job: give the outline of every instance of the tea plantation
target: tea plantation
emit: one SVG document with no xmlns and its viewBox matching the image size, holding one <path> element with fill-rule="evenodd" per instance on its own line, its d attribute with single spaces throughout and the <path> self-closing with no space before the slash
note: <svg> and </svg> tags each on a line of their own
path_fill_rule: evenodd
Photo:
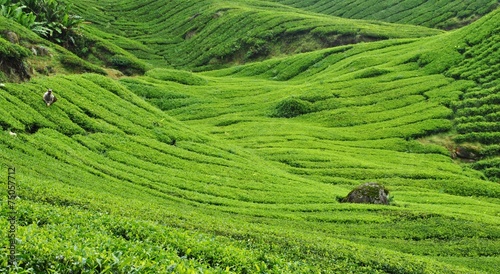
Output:
<svg viewBox="0 0 500 274">
<path fill-rule="evenodd" d="M 364 41 L 369 41 L 393 38 L 411 38 L 433 35 L 441 32 L 440 30 L 408 25 L 404 26 L 371 21 L 351 20 L 302 11 L 265 1 L 169 1 L 165 3 L 161 1 L 143 1 L 121 0 L 103 1 L 92 0 L 88 1 L 74 1 L 77 10 L 91 23 L 86 29 L 99 36 L 114 40 L 115 44 L 133 53 L 138 57 L 158 66 L 170 66 L 200 70 L 219 68 L 232 64 L 265 59 L 272 56 L 312 51 L 321 48 Z M 94 32 L 95 27 L 107 33 Z M 93 3 L 93 9 L 88 9 L 89 3 Z"/>
<path fill-rule="evenodd" d="M 273 0 L 271 1 L 320 13 L 347 18 L 378 20 L 389 22 L 410 24 L 447 29 L 460 27 L 475 20 L 498 7 L 500 2 L 497 0 L 468 0 L 462 1 L 452 0 L 436 1 L 406 0 L 398 1 L 394 0 L 384 1 L 376 1 L 372 0 L 366 1 L 357 0 L 351 1 L 335 1 L 321 0 L 317 1 L 309 0 Z"/>
<path fill-rule="evenodd" d="M 73 1 L 75 11 L 89 21 L 81 29 L 86 45 L 74 54 L 41 38 L 0 16 L 0 30 L 18 32 L 20 43 L 13 43 L 0 34 L 1 60 L 19 60 L 34 68 L 28 81 L 14 77 L 16 70 L 1 64 L 0 111 L 0 155 L 2 186 L 0 190 L 0 254 L 0 273 L 500 273 L 500 200 L 499 51 L 500 9 L 494 9 L 492 0 L 479 5 L 462 1 L 476 17 L 474 22 L 452 31 L 441 30 L 436 22 L 408 20 L 365 21 L 335 17 L 333 11 L 354 12 L 353 1 L 295 1 L 167 1 L 91 0 Z M 368 182 L 382 183 L 389 191 L 389 205 L 343 203 L 342 199 L 356 186 Z M 401 1 L 412 14 L 425 14 L 431 5 L 424 1 Z M 48 108 L 42 100 L 43 93 L 50 87 L 59 100 Z M 390 13 L 400 5 L 381 7 L 374 5 L 369 16 L 341 16 L 374 19 L 378 8 Z M 30 47 L 45 45 L 53 55 L 42 56 L 30 54 Z M 441 4 L 442 14 L 454 14 L 458 6 Z M 464 159 L 458 151 L 467 147 L 475 157 Z"/>
</svg>

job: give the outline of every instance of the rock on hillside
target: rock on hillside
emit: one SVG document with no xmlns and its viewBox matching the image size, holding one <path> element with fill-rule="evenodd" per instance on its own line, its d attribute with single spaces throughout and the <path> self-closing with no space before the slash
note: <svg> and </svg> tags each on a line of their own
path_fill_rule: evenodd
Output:
<svg viewBox="0 0 500 274">
<path fill-rule="evenodd" d="M 383 204 L 388 205 L 389 203 L 388 197 L 389 191 L 382 185 L 378 183 L 374 182 L 368 182 L 357 187 L 348 194 L 342 201 L 350 203 L 358 203 L 379 204 Z"/>
</svg>

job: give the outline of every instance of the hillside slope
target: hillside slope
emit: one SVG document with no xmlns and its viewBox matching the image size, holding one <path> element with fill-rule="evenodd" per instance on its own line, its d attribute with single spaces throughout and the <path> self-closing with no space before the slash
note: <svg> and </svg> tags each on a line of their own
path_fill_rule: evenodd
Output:
<svg viewBox="0 0 500 274">
<path fill-rule="evenodd" d="M 118 45 L 130 51 L 140 58 L 159 66 L 170 66 L 178 68 L 199 69 L 207 69 L 237 63 L 259 60 L 278 55 L 299 53 L 337 45 L 393 38 L 413 38 L 439 34 L 438 30 L 415 26 L 345 19 L 308 12 L 260 1 L 169 1 L 165 3 L 157 1 L 135 1 L 109 0 L 107 1 L 73 1 L 79 12 L 97 28 L 106 32 L 112 32 L 116 37 L 109 37 Z M 141 43 L 129 43 L 120 36 Z M 96 8 L 90 9 L 86 7 L 91 3 Z"/>
<path fill-rule="evenodd" d="M 482 158 L 471 165 L 475 168 L 481 170 L 492 180 L 498 182 L 500 178 L 500 147 L 498 143 L 500 136 L 500 109 L 498 105 L 500 101 L 500 34 L 500 23 L 498 19 L 500 11 L 496 10 L 492 15 L 494 20 L 485 21 L 473 31 L 464 33 L 462 38 L 463 44 L 459 49 L 462 56 L 461 61 L 447 71 L 447 75 L 457 79 L 473 80 L 475 84 L 466 89 L 461 99 L 451 106 L 455 113 L 455 122 L 458 135 L 456 140 L 463 143 L 481 144 L 476 152 Z"/>
<path fill-rule="evenodd" d="M 459 1 L 455 0 L 437 1 L 400 0 L 396 1 L 363 1 L 359 0 L 353 1 L 331 1 L 327 0 L 313 1 L 291 0 L 271 0 L 271 2 L 275 2 L 307 10 L 325 14 L 347 18 L 374 20 L 378 20 L 388 22 L 420 25 L 428 27 L 448 29 L 461 27 L 492 11 L 498 7 L 500 2 L 497 0 L 473 0 Z"/>
<path fill-rule="evenodd" d="M 394 156 L 413 162 L 415 173 L 404 180 L 392 170 L 384 182 L 391 187 L 402 207 L 387 207 L 339 204 L 335 198 L 346 194 L 352 185 L 368 178 L 356 177 L 351 171 L 326 184 L 319 176 L 296 176 L 286 168 L 229 142 L 194 132 L 144 102 L 121 85 L 96 74 L 35 79 L 28 84 L 10 85 L 1 94 L 3 103 L 10 113 L 2 116 L 2 125 L 17 133 L 16 138 L 4 133 L 0 135 L 2 165 L 15 167 L 18 193 L 18 263 L 22 269 L 32 268 L 37 272 L 46 272 L 50 269 L 84 271 L 111 269 L 122 272 L 141 271 L 163 271 L 168 268 L 177 270 L 202 268 L 217 271 L 227 268 L 236 272 L 284 271 L 305 273 L 314 270 L 368 272 L 375 270 L 391 272 L 396 269 L 425 271 L 450 269 L 452 273 L 468 272 L 467 268 L 454 267 L 423 256 L 422 250 L 429 252 L 427 241 L 436 237 L 457 248 L 463 245 L 452 239 L 461 238 L 481 245 L 481 256 L 494 254 L 497 241 L 496 200 L 484 197 L 498 197 L 500 190 L 471 173 L 465 172 L 439 154 L 417 154 L 383 149 L 385 163 Z M 318 139 L 313 145 L 324 144 L 323 152 L 303 153 L 318 163 L 339 163 L 327 160 L 333 151 L 344 150 L 342 162 L 355 160 L 359 150 L 355 146 Z M 48 108 L 40 101 L 40 93 L 47 87 L 53 88 L 60 97 L 55 106 Z M 415 229 L 421 217 L 441 228 L 440 235 Z M 402 245 L 393 245 L 408 238 L 427 240 L 409 250 L 402 250 Z M 459 210 L 448 209 L 436 202 L 444 199 L 462 204 Z M 382 171 L 373 165 L 380 160 L 380 152 L 373 159 L 365 158 L 363 166 Z M 400 232 L 392 231 L 393 240 L 382 240 L 395 222 L 401 227 Z M 484 213 L 473 218 L 466 213 L 468 207 L 485 209 Z M 298 148 L 282 154 L 280 148 L 270 156 L 294 155 Z M 488 236 L 489 245 L 479 238 L 474 240 L 476 232 Z M 300 143 L 289 129 L 284 138 Z M 438 246 L 432 246 L 433 256 L 445 251 Z M 426 165 L 430 162 L 441 167 L 439 173 Z M 427 189 L 424 201 L 415 193 Z M 461 256 L 452 249 L 446 252 L 451 256 Z M 7 205 L 3 202 L 1 214 L 7 214 Z M 327 266 L 329 260 L 340 260 L 338 264 Z M 384 254 L 384 264 L 379 261 L 380 251 Z M 274 131 L 272 139 L 282 138 Z M 468 180 L 468 186 L 460 186 L 463 180 Z M 462 193 L 468 197 L 446 195 Z M 165 232 L 174 238 L 162 238 Z M 327 250 L 339 250 L 343 253 L 331 253 Z M 236 143 L 247 146 L 248 140 Z M 409 175 L 407 168 L 396 164 Z M 432 179 L 421 177 L 433 173 Z M 274 142 L 265 140 L 269 148 Z M 120 259 L 113 263 L 112 256 Z"/>
<path fill-rule="evenodd" d="M 421 95 L 423 101 L 417 100 L 428 110 L 437 111 L 432 106 L 433 100 L 442 110 L 439 118 L 454 119 L 453 125 L 448 121 L 436 122 L 431 129 L 407 135 L 399 122 L 391 125 L 395 135 L 406 138 L 419 137 L 433 132 L 448 131 L 457 143 L 471 147 L 476 155 L 473 160 L 482 159 L 472 164 L 474 168 L 482 170 L 495 182 L 500 175 L 497 162 L 499 151 L 496 142 L 498 138 L 498 109 L 495 105 L 498 97 L 498 31 L 500 27 L 498 22 L 499 10 L 496 10 L 475 24 L 451 33 L 417 41 L 393 41 L 374 43 L 352 47 L 341 47 L 283 59 L 277 59 L 255 64 L 217 71 L 207 75 L 232 76 L 250 76 L 275 80 L 296 80 L 299 84 L 295 90 L 289 94 L 311 103 L 312 108 L 306 116 L 315 122 L 321 121 L 323 126 L 341 126 L 346 128 L 343 132 L 357 132 L 356 126 L 362 125 L 358 136 L 370 135 L 374 138 L 378 138 L 366 124 L 376 122 L 380 119 L 387 123 L 390 116 L 384 114 L 379 118 L 372 116 L 374 112 L 381 112 L 385 95 L 379 91 L 388 92 L 391 100 L 398 105 L 405 106 L 412 101 L 401 102 L 402 95 Z M 412 109 L 406 109 L 403 116 L 414 116 Z M 448 142 L 448 148 L 452 154 L 457 148 Z M 418 124 L 412 124 L 412 130 L 418 130 Z M 370 95 L 369 99 L 362 99 L 363 94 Z M 392 119 L 402 119 L 398 114 Z M 349 89 L 355 90 L 352 95 Z M 309 84 L 303 85 L 302 80 Z"/>
<path fill-rule="evenodd" d="M 20 200 L 18 215 L 20 239 L 30 238 L 25 245 L 20 245 L 19 265 L 26 269 L 33 267 L 36 271 L 44 272 L 50 269 L 54 258 L 62 254 L 66 257 L 59 269 L 63 269 L 78 261 L 79 252 L 91 252 L 86 259 L 89 266 L 95 264 L 100 256 L 106 256 L 107 249 L 101 250 L 92 244 L 69 253 L 66 247 L 56 239 L 37 248 L 36 241 L 44 240 L 44 235 L 63 232 L 66 223 L 54 218 L 49 212 L 71 212 L 90 211 L 92 219 L 105 214 L 115 217 L 123 216 L 156 221 L 170 225 L 203 227 L 212 222 L 219 223 L 214 229 L 209 227 L 204 230 L 221 229 L 222 223 L 210 216 L 217 212 L 246 211 L 248 201 L 260 204 L 295 203 L 301 200 L 287 198 L 277 199 L 278 195 L 286 193 L 284 185 L 289 184 L 291 193 L 302 192 L 304 204 L 324 195 L 316 187 L 308 188 L 312 181 L 305 183 L 278 170 L 262 172 L 264 164 L 253 156 L 230 146 L 220 144 L 180 125 L 158 110 L 148 105 L 113 81 L 96 75 L 57 77 L 33 80 L 30 84 L 8 85 L 7 90 L 2 90 L 2 101 L 11 114 L 4 113 L 1 125 L 18 134 L 15 138 L 5 133 L 1 134 L 2 150 L 1 157 L 3 165 L 16 167 Z M 40 92 L 50 85 L 61 99 L 49 109 L 41 101 Z M 88 237 L 96 245 L 100 237 L 114 238 L 122 236 L 113 230 L 98 233 L 95 237 Z M 53 253 L 42 253 L 38 248 L 50 248 Z M 130 258 L 125 245 L 121 250 Z M 68 235 L 72 243 L 80 241 Z M 224 221 L 225 226 L 235 225 Z M 70 225 L 79 220 L 69 220 Z M 7 266 L 4 258 L 1 266 Z M 92 234 L 94 228 L 87 227 Z M 7 207 L 3 204 L 3 213 Z"/>
<path fill-rule="evenodd" d="M 449 150 L 438 142 L 429 143 L 431 138 L 464 134 L 456 126 L 469 121 L 460 117 L 460 110 L 472 106 L 470 98 L 486 98 L 479 102 L 487 102 L 498 93 L 495 64 L 500 9 L 467 27 L 453 32 L 436 34 L 425 38 L 400 39 L 345 45 L 218 70 L 195 73 L 159 67 L 147 71 L 145 75 L 114 80 L 97 74 L 65 75 L 36 77 L 25 83 L 7 83 L 0 90 L 0 162 L 3 169 L 15 168 L 17 268 L 10 271 L 16 273 L 314 273 L 495 273 L 500 262 L 500 185 L 470 166 L 452 158 Z M 137 41 L 130 46 L 133 53 L 139 55 L 139 47 L 152 61 L 158 56 L 155 48 L 138 43 L 154 37 L 132 20 L 128 29 L 122 16 L 152 8 L 155 2 L 124 2 L 111 8 L 111 2 L 89 2 L 97 22 L 119 21 L 124 26 L 108 25 L 109 33 L 98 33 L 97 28 L 88 30 L 98 36 L 108 36 L 121 42 Z M 390 191 L 391 206 L 339 203 L 354 186 L 371 181 L 383 183 Z M 280 8 L 289 13 L 289 8 L 263 1 L 233 2 L 234 15 L 251 13 Z M 172 1 L 168 5 L 191 5 L 210 15 L 229 1 Z M 10 207 L 7 188 L 1 187 L 0 227 L 9 227 Z M 40 98 L 47 88 L 52 88 L 59 99 L 53 106 L 47 108 Z M 8 230 L 0 229 L 0 253 L 8 254 L 10 246 Z M 9 257 L 0 256 L 0 271 L 7 271 Z M 179 55 L 197 66 L 202 64 L 187 55 Z M 488 162 L 495 166 L 495 146 Z M 287 16 L 277 12 L 278 23 Z M 290 16 L 308 15 L 317 18 L 309 13 L 294 13 Z M 166 25 L 158 23 L 154 28 L 167 29 Z M 225 12 L 219 19 L 230 18 Z M 191 21 L 205 18 L 200 14 Z"/>
<path fill-rule="evenodd" d="M 474 178 L 481 180 L 483 176 L 450 157 L 455 148 L 453 142 L 446 146 L 422 145 L 430 135 L 441 133 L 446 136 L 455 134 L 453 105 L 461 100 L 464 92 L 476 86 L 477 82 L 442 75 L 462 64 L 468 37 L 474 37 L 489 53 L 494 51 L 494 43 L 489 42 L 497 34 L 499 13 L 496 11 L 477 23 L 456 32 L 417 41 L 389 41 L 341 47 L 203 73 L 211 77 L 202 84 L 179 82 L 174 71 L 158 69 L 148 72 L 147 77 L 121 80 L 130 89 L 175 117 L 195 127 L 253 150 L 266 159 L 280 163 L 291 173 L 321 182 L 342 186 L 353 185 L 363 181 L 379 181 L 396 188 L 399 196 L 411 189 L 412 195 L 431 190 L 460 196 L 470 194 L 498 198 L 497 183 L 476 184 Z M 290 119 L 276 117 L 279 105 L 306 105 L 302 113 L 291 113 Z M 371 244 L 386 247 L 387 238 L 370 240 Z M 421 241 L 412 242 L 413 252 L 422 254 L 428 246 L 418 251 Z M 440 255 L 439 260 L 460 261 Z M 489 259 L 473 258 L 488 265 Z M 464 174 L 468 179 L 459 179 L 455 174 Z"/>
</svg>

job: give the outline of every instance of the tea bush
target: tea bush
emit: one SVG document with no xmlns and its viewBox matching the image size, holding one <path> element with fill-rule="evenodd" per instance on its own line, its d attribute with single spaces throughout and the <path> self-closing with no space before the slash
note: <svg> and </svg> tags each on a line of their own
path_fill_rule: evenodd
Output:
<svg viewBox="0 0 500 274">
<path fill-rule="evenodd" d="M 190 85 L 204 85 L 208 81 L 201 77 L 188 72 L 175 70 L 163 69 L 154 69 L 149 71 L 144 74 L 153 78 L 165 81 L 170 81 L 177 82 L 181 84 Z"/>
<path fill-rule="evenodd" d="M 274 112 L 272 116 L 275 117 L 287 118 L 291 118 L 311 112 L 312 110 L 311 104 L 309 102 L 296 98 L 290 97 L 278 103 L 275 107 Z"/>
</svg>

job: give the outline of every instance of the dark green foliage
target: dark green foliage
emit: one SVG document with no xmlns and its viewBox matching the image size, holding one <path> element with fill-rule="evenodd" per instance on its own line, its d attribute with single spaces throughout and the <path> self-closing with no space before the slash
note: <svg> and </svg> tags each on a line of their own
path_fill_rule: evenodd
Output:
<svg viewBox="0 0 500 274">
<path fill-rule="evenodd" d="M 498 147 L 499 146 L 495 147 L 496 150 L 494 155 L 497 157 L 492 157 L 482 160 L 479 161 L 473 164 L 472 165 L 473 168 L 483 171 L 487 177 L 493 181 L 499 181 L 500 179 L 500 159 Z"/>
<path fill-rule="evenodd" d="M 500 145 L 498 144 L 492 144 L 494 145 L 487 146 L 481 149 L 480 154 L 483 156 L 500 156 Z"/>
<path fill-rule="evenodd" d="M 27 28 L 35 32 L 40 35 L 47 35 L 50 30 L 44 26 L 42 22 L 37 21 L 37 13 L 29 9 L 29 7 L 25 6 L 25 2 L 34 2 L 32 1 L 22 1 L 0 0 L 0 15 L 6 18 L 10 19 Z"/>
<path fill-rule="evenodd" d="M 155 69 L 147 71 L 146 75 L 150 77 L 164 81 L 170 81 L 175 82 L 186 85 L 203 85 L 207 84 L 207 80 L 201 77 L 189 72 L 169 69 Z"/>
<path fill-rule="evenodd" d="M 110 66 L 119 70 L 123 72 L 124 74 L 129 75 L 140 74 L 144 73 L 145 69 L 145 67 L 140 64 L 136 62 L 135 58 L 130 58 L 130 56 L 126 56 L 118 54 L 112 56 L 109 60 Z"/>
<path fill-rule="evenodd" d="M 306 114 L 312 111 L 312 105 L 308 102 L 294 97 L 290 97 L 280 102 L 275 106 L 274 111 L 272 115 L 273 117 L 286 118 L 291 118 L 305 114 Z"/>
<path fill-rule="evenodd" d="M 66 55 L 60 57 L 60 62 L 65 66 L 71 71 L 75 73 L 89 72 L 98 73 L 104 75 L 108 74 L 102 69 L 102 68 L 98 66 L 85 61 L 73 55 Z"/>
<path fill-rule="evenodd" d="M 78 28 L 83 21 L 81 17 L 70 14 L 71 10 L 71 6 L 64 2 L 53 0 L 3 0 L 0 2 L 3 16 L 10 18 L 27 28 L 32 30 L 41 36 L 66 47 L 70 45 L 75 45 L 75 38 L 79 35 Z"/>
<path fill-rule="evenodd" d="M 386 74 L 390 72 L 390 71 L 382 69 L 374 68 L 370 68 L 360 72 L 356 77 L 359 78 L 365 78 L 374 77 Z"/>
<path fill-rule="evenodd" d="M 110 60 L 112 65 L 117 67 L 121 68 L 129 66 L 132 62 L 127 58 L 125 56 L 119 55 L 114 55 Z"/>
<path fill-rule="evenodd" d="M 78 35 L 80 35 L 78 28 L 84 20 L 79 16 L 71 14 L 71 7 L 68 3 L 55 0 L 22 0 L 19 2 L 26 6 L 28 10 L 36 14 L 38 24 L 48 30 L 41 35 L 51 40 L 68 48 L 71 45 L 75 46 L 75 40 Z"/>
<path fill-rule="evenodd" d="M 31 55 L 31 52 L 27 49 L 23 47 L 16 44 L 13 44 L 4 39 L 0 37 L 0 52 L 1 56 L 0 58 L 5 61 L 9 59 L 9 58 L 18 61 L 16 62 L 21 62 L 23 58 L 27 57 Z"/>
<path fill-rule="evenodd" d="M 494 144 L 498 143 L 498 138 L 500 138 L 500 132 L 489 132 L 490 130 L 486 128 L 483 130 L 487 132 L 470 132 L 464 133 L 459 135 L 454 138 L 458 143 L 469 142 L 477 142 L 488 145 L 490 144 Z"/>
</svg>

